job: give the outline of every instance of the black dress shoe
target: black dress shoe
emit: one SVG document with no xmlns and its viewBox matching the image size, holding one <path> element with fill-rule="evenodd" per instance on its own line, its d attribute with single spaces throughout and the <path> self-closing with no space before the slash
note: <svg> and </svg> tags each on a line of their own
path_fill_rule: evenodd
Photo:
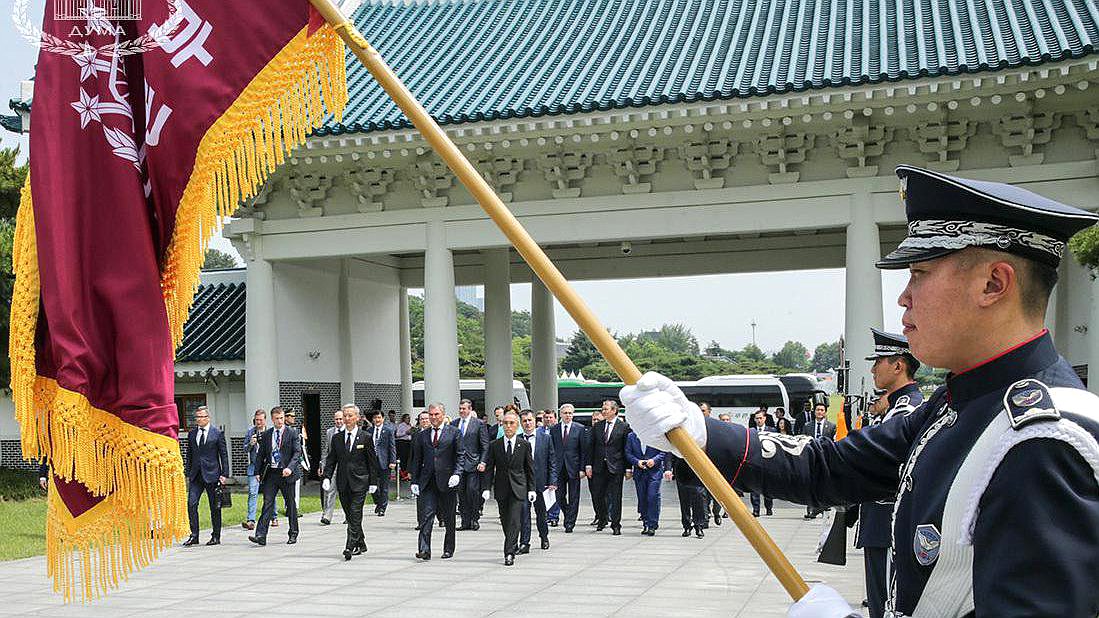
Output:
<svg viewBox="0 0 1099 618">
<path fill-rule="evenodd" d="M 602 531 L 606 526 L 603 522 L 599 522 L 596 526 L 596 531 Z"/>
<path fill-rule="evenodd" d="M 417 531 L 421 530 L 422 525 L 418 524 L 415 526 L 415 530 Z"/>
<path fill-rule="evenodd" d="M 460 525 L 462 526 L 459 526 L 454 530 L 459 531 L 467 531 L 472 529 L 471 527 L 464 525 Z"/>
<path fill-rule="evenodd" d="M 330 525 L 331 521 L 329 519 L 325 518 L 321 518 L 320 520 L 320 524 L 326 526 Z"/>
<path fill-rule="evenodd" d="M 449 559 L 453 557 L 453 552 L 447 552 L 445 550 L 441 557 L 443 559 Z"/>
<path fill-rule="evenodd" d="M 655 530 L 653 529 L 648 529 L 642 532 L 642 534 L 650 537 L 655 536 Z"/>
<path fill-rule="evenodd" d="M 541 542 L 541 550 L 545 550 L 549 549 L 550 545 L 549 540 L 547 539 L 542 539 Z"/>
<path fill-rule="evenodd" d="M 547 522 L 549 526 L 553 527 L 557 527 L 560 523 L 556 520 L 550 520 Z"/>
<path fill-rule="evenodd" d="M 480 526 L 478 522 L 474 522 L 471 526 L 471 529 L 474 531 L 478 531 L 480 528 Z"/>
<path fill-rule="evenodd" d="M 512 555 L 506 555 L 505 558 L 504 562 L 504 566 L 512 566 L 514 563 L 514 556 Z"/>
<path fill-rule="evenodd" d="M 648 527 L 646 525 L 641 532 L 641 535 L 647 535 L 649 531 Z"/>
<path fill-rule="evenodd" d="M 752 515 L 757 518 L 760 516 L 759 511 L 753 511 Z"/>
<path fill-rule="evenodd" d="M 690 536 L 692 532 L 690 528 L 685 528 L 681 536 L 684 537 L 688 537 Z"/>
<path fill-rule="evenodd" d="M 288 544 L 296 544 L 297 540 L 297 536 L 292 536 L 288 538 L 287 543 Z"/>
<path fill-rule="evenodd" d="M 422 560 L 427 561 L 431 559 L 431 556 L 430 552 L 417 552 L 415 555 L 416 558 Z"/>
<path fill-rule="evenodd" d="M 772 509 L 767 509 L 765 513 L 767 517 L 768 516 L 773 516 L 773 512 Z"/>
<path fill-rule="evenodd" d="M 351 549 L 345 549 L 343 552 L 343 556 L 345 560 L 346 561 L 352 560 L 351 559 L 354 554 Z"/>
<path fill-rule="evenodd" d="M 249 536 L 248 540 L 258 545 L 262 546 L 266 546 L 266 537 Z"/>
<path fill-rule="evenodd" d="M 621 535 L 621 529 L 619 528 L 613 528 L 612 530 L 612 534 L 613 536 L 617 536 Z"/>
<path fill-rule="evenodd" d="M 220 541 L 219 537 L 211 537 L 205 545 L 210 546 L 219 545 Z"/>
<path fill-rule="evenodd" d="M 366 546 L 358 546 L 360 547 L 355 547 L 352 551 L 353 556 L 354 555 L 359 555 L 363 554 L 366 550 Z"/>
<path fill-rule="evenodd" d="M 719 513 L 714 516 L 715 525 L 722 525 L 722 519 Z"/>
<path fill-rule="evenodd" d="M 599 524 L 600 524 L 600 522 L 599 518 L 595 518 L 589 524 L 589 526 L 595 526 Z"/>
<path fill-rule="evenodd" d="M 695 535 L 698 539 L 704 538 L 705 534 L 702 527 L 700 526 L 696 526 L 695 529 Z"/>
<path fill-rule="evenodd" d="M 524 554 L 529 554 L 530 550 L 530 545 L 528 544 L 524 544 L 519 546 L 517 553 L 521 555 Z"/>
<path fill-rule="evenodd" d="M 380 510 L 375 514 L 379 517 L 384 517 L 385 515 L 385 510 Z"/>
<path fill-rule="evenodd" d="M 564 532 L 567 533 L 572 533 L 573 531 L 573 527 L 567 527 L 567 525 L 564 529 Z"/>
<path fill-rule="evenodd" d="M 182 543 L 182 546 L 193 546 L 199 544 L 199 539 L 196 537 L 190 537 Z"/>
</svg>

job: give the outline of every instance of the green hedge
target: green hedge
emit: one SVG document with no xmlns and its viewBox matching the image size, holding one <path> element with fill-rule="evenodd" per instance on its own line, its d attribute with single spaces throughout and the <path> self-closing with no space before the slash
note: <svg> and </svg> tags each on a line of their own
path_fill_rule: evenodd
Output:
<svg viewBox="0 0 1099 618">
<path fill-rule="evenodd" d="M 39 487 L 37 473 L 32 471 L 5 469 L 0 467 L 0 501 L 17 501 L 35 497 L 40 497 L 45 494 Z"/>
</svg>

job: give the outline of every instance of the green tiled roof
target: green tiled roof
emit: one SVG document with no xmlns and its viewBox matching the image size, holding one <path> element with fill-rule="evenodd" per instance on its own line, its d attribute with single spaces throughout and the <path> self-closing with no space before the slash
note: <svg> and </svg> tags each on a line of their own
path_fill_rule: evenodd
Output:
<svg viewBox="0 0 1099 618">
<path fill-rule="evenodd" d="M 364 4 L 355 14 L 357 25 L 440 124 L 573 113 L 667 103 L 739 98 L 838 86 L 997 70 L 1094 54 L 1099 36 L 1099 10 L 1093 0 L 469 0 Z M 318 132 L 323 135 L 405 127 L 408 123 L 360 64 L 350 57 L 348 79 L 352 99 L 341 124 L 331 122 Z"/>
<path fill-rule="evenodd" d="M 189 317 L 184 326 L 184 337 L 176 355 L 176 362 L 243 360 L 245 351 L 246 285 L 242 282 L 202 285 L 196 293 Z"/>
</svg>

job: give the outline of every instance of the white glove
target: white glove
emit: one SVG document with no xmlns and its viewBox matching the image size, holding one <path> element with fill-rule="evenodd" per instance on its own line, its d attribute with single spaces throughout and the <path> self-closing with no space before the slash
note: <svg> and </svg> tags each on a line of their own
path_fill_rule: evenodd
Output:
<svg viewBox="0 0 1099 618">
<path fill-rule="evenodd" d="M 410 486 L 410 490 L 413 495 L 418 497 L 420 493 L 420 489 L 418 485 L 419 484 L 413 484 Z"/>
<path fill-rule="evenodd" d="M 535 503 L 536 501 L 537 496 L 536 492 L 532 491 L 529 491 L 527 495 L 528 501 L 531 503 Z"/>
<path fill-rule="evenodd" d="M 489 490 L 484 490 L 481 495 L 483 500 L 489 500 L 491 496 L 491 491 Z"/>
<path fill-rule="evenodd" d="M 368 488 L 368 494 L 372 494 L 376 492 L 378 488 L 376 485 L 370 485 Z"/>
<path fill-rule="evenodd" d="M 789 607 L 787 614 L 788 618 L 842 618 L 854 614 L 853 610 L 837 591 L 823 584 L 816 584 L 800 600 Z"/>
<path fill-rule="evenodd" d="M 456 474 L 450 477 L 448 481 L 448 488 L 454 488 L 458 486 L 460 482 L 460 476 Z"/>
<path fill-rule="evenodd" d="M 648 372 L 634 385 L 625 386 L 620 393 L 620 398 L 626 409 L 627 422 L 643 443 L 664 451 L 669 451 L 681 457 L 681 453 L 670 443 L 665 434 L 672 429 L 682 426 L 701 448 L 705 448 L 707 437 L 705 418 L 698 406 L 687 399 L 681 390 L 667 377 L 654 372 Z"/>
<path fill-rule="evenodd" d="M 330 490 L 331 484 L 330 479 L 326 478 L 322 481 L 322 490 L 326 492 Z"/>
</svg>

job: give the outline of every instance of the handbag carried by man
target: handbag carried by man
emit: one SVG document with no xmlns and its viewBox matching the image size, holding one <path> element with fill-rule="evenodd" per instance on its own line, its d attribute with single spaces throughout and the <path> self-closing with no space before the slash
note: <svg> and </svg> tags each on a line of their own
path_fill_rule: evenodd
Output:
<svg viewBox="0 0 1099 618">
<path fill-rule="evenodd" d="M 219 484 L 216 490 L 217 502 L 219 508 L 223 509 L 232 508 L 232 503 L 231 492 L 222 484 Z"/>
</svg>

